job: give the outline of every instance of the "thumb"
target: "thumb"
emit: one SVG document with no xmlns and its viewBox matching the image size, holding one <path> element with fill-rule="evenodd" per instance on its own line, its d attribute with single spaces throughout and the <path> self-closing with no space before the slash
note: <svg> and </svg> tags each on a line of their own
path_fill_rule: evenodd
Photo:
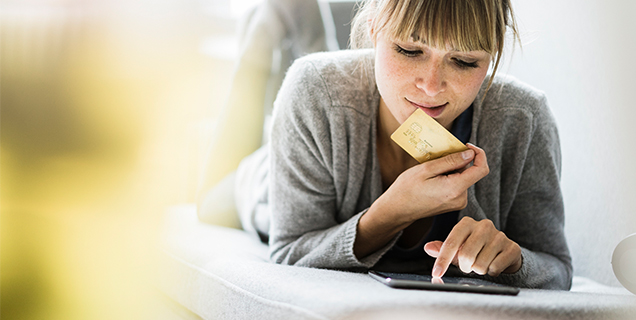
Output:
<svg viewBox="0 0 636 320">
<path fill-rule="evenodd" d="M 430 256 L 434 258 L 437 258 L 441 249 L 441 247 L 443 243 L 442 241 L 432 241 L 427 243 L 426 243 L 424 247 L 424 251 Z"/>
</svg>

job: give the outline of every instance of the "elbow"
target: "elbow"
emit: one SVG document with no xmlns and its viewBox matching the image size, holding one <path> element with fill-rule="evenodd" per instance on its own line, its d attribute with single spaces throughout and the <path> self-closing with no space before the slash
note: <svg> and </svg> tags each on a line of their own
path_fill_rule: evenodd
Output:
<svg viewBox="0 0 636 320">
<path fill-rule="evenodd" d="M 573 275 L 573 269 L 572 264 L 570 259 L 568 259 L 568 261 L 564 263 L 564 277 L 562 285 L 560 289 L 563 290 L 570 290 L 572 285 Z"/>
<path fill-rule="evenodd" d="M 569 291 L 571 289 L 573 276 L 573 270 L 572 265 L 570 259 L 556 259 L 560 262 L 555 264 L 551 270 L 546 270 L 547 275 L 552 273 L 553 277 L 547 281 L 541 286 L 539 286 L 540 289 L 561 290 Z"/>
<path fill-rule="evenodd" d="M 295 264 L 290 260 L 290 254 L 292 243 L 282 243 L 270 237 L 269 248 L 269 257 L 270 261 L 277 264 L 287 265 L 291 265 Z"/>
</svg>

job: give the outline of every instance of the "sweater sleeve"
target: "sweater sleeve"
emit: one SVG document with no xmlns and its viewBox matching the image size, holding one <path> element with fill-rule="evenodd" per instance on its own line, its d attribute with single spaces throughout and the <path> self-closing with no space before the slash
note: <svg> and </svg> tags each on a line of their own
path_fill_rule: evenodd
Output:
<svg viewBox="0 0 636 320">
<path fill-rule="evenodd" d="M 296 61 L 288 73 L 276 101 L 270 145 L 270 189 L 269 200 L 271 211 L 270 238 L 269 242 L 271 259 L 277 263 L 301 266 L 336 269 L 363 270 L 372 267 L 392 245 L 394 241 L 379 251 L 360 260 L 353 254 L 353 247 L 356 236 L 358 221 L 365 211 L 359 212 L 343 221 L 339 221 L 337 213 L 339 209 L 334 178 L 334 172 L 336 164 L 335 148 L 347 148 L 346 139 L 342 139 L 343 128 L 335 128 L 331 120 L 331 99 L 325 83 L 312 64 L 301 59 Z"/>
<path fill-rule="evenodd" d="M 529 144 L 522 148 L 525 152 L 518 152 L 517 155 L 525 155 L 517 159 L 525 159 L 518 168 L 522 171 L 516 186 L 502 184 L 502 188 L 516 188 L 506 220 L 502 222 L 503 231 L 512 240 L 521 246 L 523 263 L 521 269 L 513 274 L 502 274 L 493 281 L 528 288 L 556 289 L 569 290 L 572 279 L 572 265 L 564 231 L 564 207 L 560 185 L 561 163 L 561 152 L 556 124 L 549 110 L 545 97 L 534 100 L 536 105 L 532 113 L 531 129 L 529 133 Z"/>
</svg>

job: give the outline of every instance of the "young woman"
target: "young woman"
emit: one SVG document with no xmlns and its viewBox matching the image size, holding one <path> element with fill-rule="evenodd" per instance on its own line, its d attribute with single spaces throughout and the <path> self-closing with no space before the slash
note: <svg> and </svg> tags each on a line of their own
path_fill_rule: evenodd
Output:
<svg viewBox="0 0 636 320">
<path fill-rule="evenodd" d="M 572 273 L 571 261 L 563 230 L 563 205 L 559 182 L 561 159 L 557 128 L 542 93 L 512 78 L 495 77 L 505 42 L 506 29 L 518 37 L 509 0 L 370 0 L 360 11 L 353 28 L 354 46 L 368 41 L 374 48 L 316 54 L 297 60 L 290 69 L 275 101 L 273 127 L 269 145 L 245 160 L 238 171 L 237 194 L 246 183 L 254 184 L 253 175 L 245 173 L 260 171 L 261 192 L 257 195 L 242 194 L 238 205 L 244 226 L 268 237 L 272 260 L 278 263 L 310 267 L 355 270 L 378 269 L 388 271 L 431 273 L 435 277 L 446 275 L 465 275 L 521 287 L 566 289 L 570 288 Z M 416 109 L 421 109 L 467 144 L 469 150 L 420 164 L 391 140 L 390 136 Z"/>
</svg>

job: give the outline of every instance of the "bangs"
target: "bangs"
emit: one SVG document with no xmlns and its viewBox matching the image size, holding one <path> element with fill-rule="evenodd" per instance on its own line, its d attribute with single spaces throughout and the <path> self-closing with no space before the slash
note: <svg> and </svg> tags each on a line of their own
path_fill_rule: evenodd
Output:
<svg viewBox="0 0 636 320">
<path fill-rule="evenodd" d="M 491 1 L 448 0 L 405 1 L 381 1 L 378 29 L 385 29 L 388 35 L 400 41 L 418 41 L 437 48 L 450 48 L 461 51 L 475 51 L 482 50 L 494 56 L 501 52 L 496 43 L 503 43 L 503 34 L 499 35 L 497 29 L 498 20 L 495 14 L 497 10 Z"/>
</svg>

